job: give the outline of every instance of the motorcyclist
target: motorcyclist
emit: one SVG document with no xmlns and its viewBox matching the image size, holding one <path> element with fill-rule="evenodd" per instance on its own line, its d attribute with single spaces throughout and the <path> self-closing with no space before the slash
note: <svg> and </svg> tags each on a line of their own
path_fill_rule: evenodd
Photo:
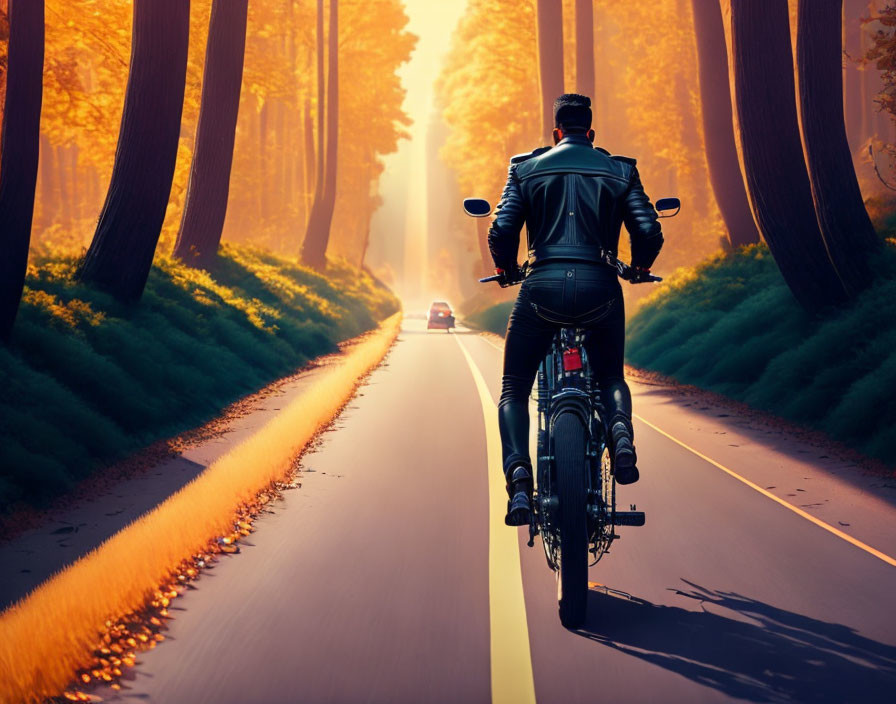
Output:
<svg viewBox="0 0 896 704">
<path fill-rule="evenodd" d="M 528 449 L 529 427 L 528 400 L 537 370 L 559 326 L 574 326 L 586 330 L 584 343 L 607 416 L 617 484 L 631 484 L 639 479 L 633 438 L 631 394 L 623 376 L 625 308 L 616 269 L 608 265 L 616 255 L 621 226 L 624 222 L 631 240 L 633 282 L 644 279 L 664 243 L 657 213 L 644 191 L 634 159 L 613 155 L 593 144 L 591 101 L 586 95 L 564 94 L 554 102 L 554 146 L 511 157 L 508 178 L 487 239 L 497 272 L 510 281 L 521 276 L 517 260 L 521 227 L 527 225 L 528 268 L 509 320 L 506 339 L 499 420 L 508 497 L 507 525 L 529 524 L 533 486 L 532 467 Z"/>
</svg>

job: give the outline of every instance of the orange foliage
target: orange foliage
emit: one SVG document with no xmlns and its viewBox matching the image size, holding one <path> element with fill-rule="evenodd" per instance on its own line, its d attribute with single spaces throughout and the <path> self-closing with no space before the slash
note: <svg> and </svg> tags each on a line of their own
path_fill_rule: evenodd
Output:
<svg viewBox="0 0 896 704">
<path fill-rule="evenodd" d="M 597 143 L 612 152 L 636 157 L 647 192 L 654 198 L 670 195 L 680 196 L 685 204 L 660 263 L 663 268 L 695 262 L 715 250 L 723 233 L 721 218 L 709 185 L 702 133 L 694 35 L 689 1 L 661 0 L 650 3 L 595 3 L 595 52 L 597 95 L 593 96 Z M 510 155 L 539 147 L 537 55 L 534 0 L 473 0 L 454 38 L 453 49 L 442 70 L 438 85 L 445 120 L 451 131 L 441 156 L 455 169 L 462 193 L 498 199 Z M 575 84 L 575 2 L 564 0 L 565 89 L 571 90 Z M 465 230 L 475 239 L 475 228 Z"/>
<path fill-rule="evenodd" d="M 47 14 L 44 95 L 41 128 L 41 158 L 33 235 L 34 249 L 61 248 L 79 250 L 89 244 L 102 206 L 114 159 L 130 57 L 132 1 L 128 0 L 47 0 Z M 253 0 L 249 5 L 245 64 L 225 238 L 268 246 L 290 253 L 298 253 L 314 183 L 314 138 L 306 133 L 317 110 L 314 57 L 316 0 Z M 378 156 L 394 151 L 408 121 L 400 107 L 405 94 L 394 71 L 408 59 L 416 38 L 404 30 L 407 20 L 401 0 L 378 0 L 375 13 L 366 2 L 342 0 L 340 37 L 341 65 L 339 192 L 331 252 L 357 262 L 371 214 L 378 204 L 374 183 L 383 169 Z M 190 18 L 190 44 L 181 137 L 174 179 L 158 252 L 167 253 L 173 244 L 181 218 L 197 123 L 211 0 L 192 0 Z"/>
</svg>

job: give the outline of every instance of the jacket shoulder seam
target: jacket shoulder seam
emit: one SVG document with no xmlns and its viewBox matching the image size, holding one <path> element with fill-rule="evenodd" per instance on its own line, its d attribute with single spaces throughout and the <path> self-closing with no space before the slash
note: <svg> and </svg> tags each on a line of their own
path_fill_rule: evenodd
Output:
<svg viewBox="0 0 896 704">
<path fill-rule="evenodd" d="M 510 162 L 512 164 L 518 164 L 540 155 L 551 149 L 551 146 L 544 146 L 536 149 L 531 152 L 518 154 L 511 157 Z"/>
</svg>

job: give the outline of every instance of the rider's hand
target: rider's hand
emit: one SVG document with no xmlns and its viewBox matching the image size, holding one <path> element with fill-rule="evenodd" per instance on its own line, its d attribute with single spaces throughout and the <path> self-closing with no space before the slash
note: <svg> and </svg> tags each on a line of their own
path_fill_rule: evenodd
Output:
<svg viewBox="0 0 896 704">
<path fill-rule="evenodd" d="M 506 270 L 501 268 L 495 268 L 495 274 L 501 277 L 498 282 L 501 287 L 507 287 L 513 285 L 521 280 L 522 276 L 521 271 L 518 265 L 514 263 L 513 267 Z"/>
<path fill-rule="evenodd" d="M 654 280 L 650 273 L 650 269 L 645 267 L 630 267 L 628 280 L 633 284 L 649 282 Z"/>
</svg>

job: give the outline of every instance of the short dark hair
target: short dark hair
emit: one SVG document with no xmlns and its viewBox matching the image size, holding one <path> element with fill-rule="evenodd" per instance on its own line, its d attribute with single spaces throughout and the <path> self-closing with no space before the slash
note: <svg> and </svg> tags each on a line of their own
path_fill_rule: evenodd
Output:
<svg viewBox="0 0 896 704">
<path fill-rule="evenodd" d="M 574 133 L 586 133 L 591 127 L 592 120 L 591 101 L 589 97 L 578 94 L 563 94 L 554 101 L 554 117 L 555 127 L 560 128 L 567 132 Z"/>
</svg>

